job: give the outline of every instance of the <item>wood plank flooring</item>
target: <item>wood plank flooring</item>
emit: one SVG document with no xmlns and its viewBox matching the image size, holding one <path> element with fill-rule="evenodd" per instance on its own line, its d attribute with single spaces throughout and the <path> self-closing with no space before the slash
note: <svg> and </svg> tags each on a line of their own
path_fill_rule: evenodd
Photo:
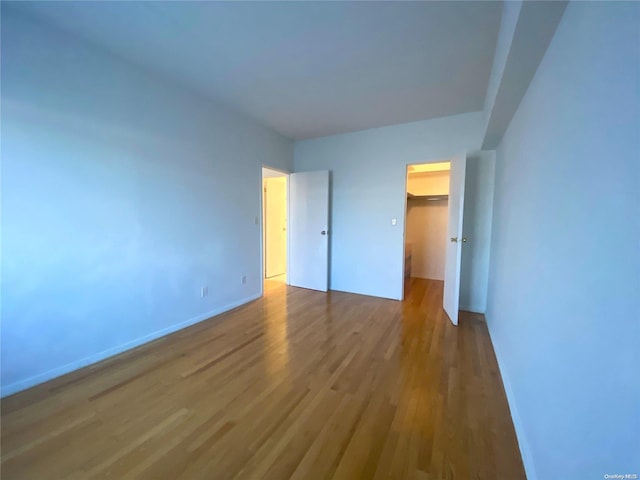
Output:
<svg viewBox="0 0 640 480">
<path fill-rule="evenodd" d="M 264 298 L 131 351 L 2 400 L 1 475 L 2 480 L 95 479 L 384 479 L 460 479 L 516 480 L 526 478 L 498 369 L 485 324 L 479 316 L 464 314 L 458 327 L 451 326 L 441 307 L 442 282 L 413 279 L 407 300 L 400 302 L 338 292 L 323 293 L 289 287 L 279 282 L 267 282 Z"/>
</svg>

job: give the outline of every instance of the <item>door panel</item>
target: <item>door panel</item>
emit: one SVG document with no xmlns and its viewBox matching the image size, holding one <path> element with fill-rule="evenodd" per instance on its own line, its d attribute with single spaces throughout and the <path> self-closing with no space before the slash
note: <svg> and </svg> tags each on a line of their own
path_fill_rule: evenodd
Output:
<svg viewBox="0 0 640 480">
<path fill-rule="evenodd" d="M 295 173 L 289 175 L 289 254 L 288 277 L 289 285 L 323 291 L 328 291 L 328 248 L 329 226 L 329 171 L 324 171 Z"/>
<path fill-rule="evenodd" d="M 463 243 L 462 232 L 466 163 L 466 155 L 461 155 L 451 159 L 450 184 L 448 206 L 448 233 L 445 263 L 444 306 L 445 311 L 454 325 L 458 325 L 461 255 Z"/>
</svg>

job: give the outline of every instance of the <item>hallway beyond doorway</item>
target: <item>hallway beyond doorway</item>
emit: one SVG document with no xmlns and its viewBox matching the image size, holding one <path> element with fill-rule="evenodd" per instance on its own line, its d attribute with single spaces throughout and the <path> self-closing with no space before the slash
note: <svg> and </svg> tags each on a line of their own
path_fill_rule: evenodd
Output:
<svg viewBox="0 0 640 480">
<path fill-rule="evenodd" d="M 286 283 L 286 275 L 288 268 L 288 174 L 270 168 L 262 167 L 262 176 L 263 240 L 263 280 L 278 276 L 284 276 Z"/>
</svg>

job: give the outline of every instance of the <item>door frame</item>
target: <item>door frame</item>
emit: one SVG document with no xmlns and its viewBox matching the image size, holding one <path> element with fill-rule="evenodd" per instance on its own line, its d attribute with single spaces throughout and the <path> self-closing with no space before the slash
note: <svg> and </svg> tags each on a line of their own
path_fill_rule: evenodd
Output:
<svg viewBox="0 0 640 480">
<path fill-rule="evenodd" d="M 405 251 L 406 245 L 407 223 L 408 211 L 407 207 L 408 203 L 408 199 L 407 195 L 408 191 L 408 183 L 409 167 L 417 165 L 436 163 L 451 162 L 451 159 L 456 155 L 452 155 L 445 158 L 432 159 L 406 163 L 404 169 L 405 169 L 404 186 L 404 213 L 403 232 L 401 249 L 402 259 L 402 266 L 401 295 L 400 300 L 405 301 L 405 291 L 406 287 L 405 282 L 405 267 L 406 253 Z"/>
<path fill-rule="evenodd" d="M 289 220 L 289 203 L 290 199 L 289 190 L 289 176 L 291 172 L 278 168 L 273 167 L 267 164 L 260 164 L 259 170 L 260 178 L 260 186 L 259 190 L 260 194 L 260 212 L 259 217 L 260 245 L 260 273 L 261 277 L 260 288 L 260 296 L 264 296 L 264 286 L 266 270 L 265 267 L 265 242 L 264 219 L 265 212 L 264 197 L 264 182 L 263 169 L 266 169 L 281 173 L 286 177 L 286 205 L 287 225 Z M 287 228 L 286 238 L 287 236 L 286 261 L 286 284 L 289 285 L 288 271 L 289 267 L 289 247 L 290 243 L 289 234 L 289 228 Z"/>
</svg>

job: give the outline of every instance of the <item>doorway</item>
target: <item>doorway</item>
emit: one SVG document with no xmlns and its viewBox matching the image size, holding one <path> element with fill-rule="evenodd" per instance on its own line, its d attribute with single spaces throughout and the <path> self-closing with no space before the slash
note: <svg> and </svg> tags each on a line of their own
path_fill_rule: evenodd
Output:
<svg viewBox="0 0 640 480">
<path fill-rule="evenodd" d="M 412 278 L 418 278 L 443 283 L 445 279 L 445 260 L 446 260 L 450 172 L 451 165 L 449 161 L 411 165 L 407 166 L 406 192 L 407 196 L 405 217 L 404 296 L 406 297 L 411 288 Z"/>
<path fill-rule="evenodd" d="M 288 174 L 276 170 L 263 167 L 262 172 L 263 218 L 263 262 L 264 279 L 276 282 L 287 283 L 288 260 L 287 256 L 288 198 Z"/>
</svg>

